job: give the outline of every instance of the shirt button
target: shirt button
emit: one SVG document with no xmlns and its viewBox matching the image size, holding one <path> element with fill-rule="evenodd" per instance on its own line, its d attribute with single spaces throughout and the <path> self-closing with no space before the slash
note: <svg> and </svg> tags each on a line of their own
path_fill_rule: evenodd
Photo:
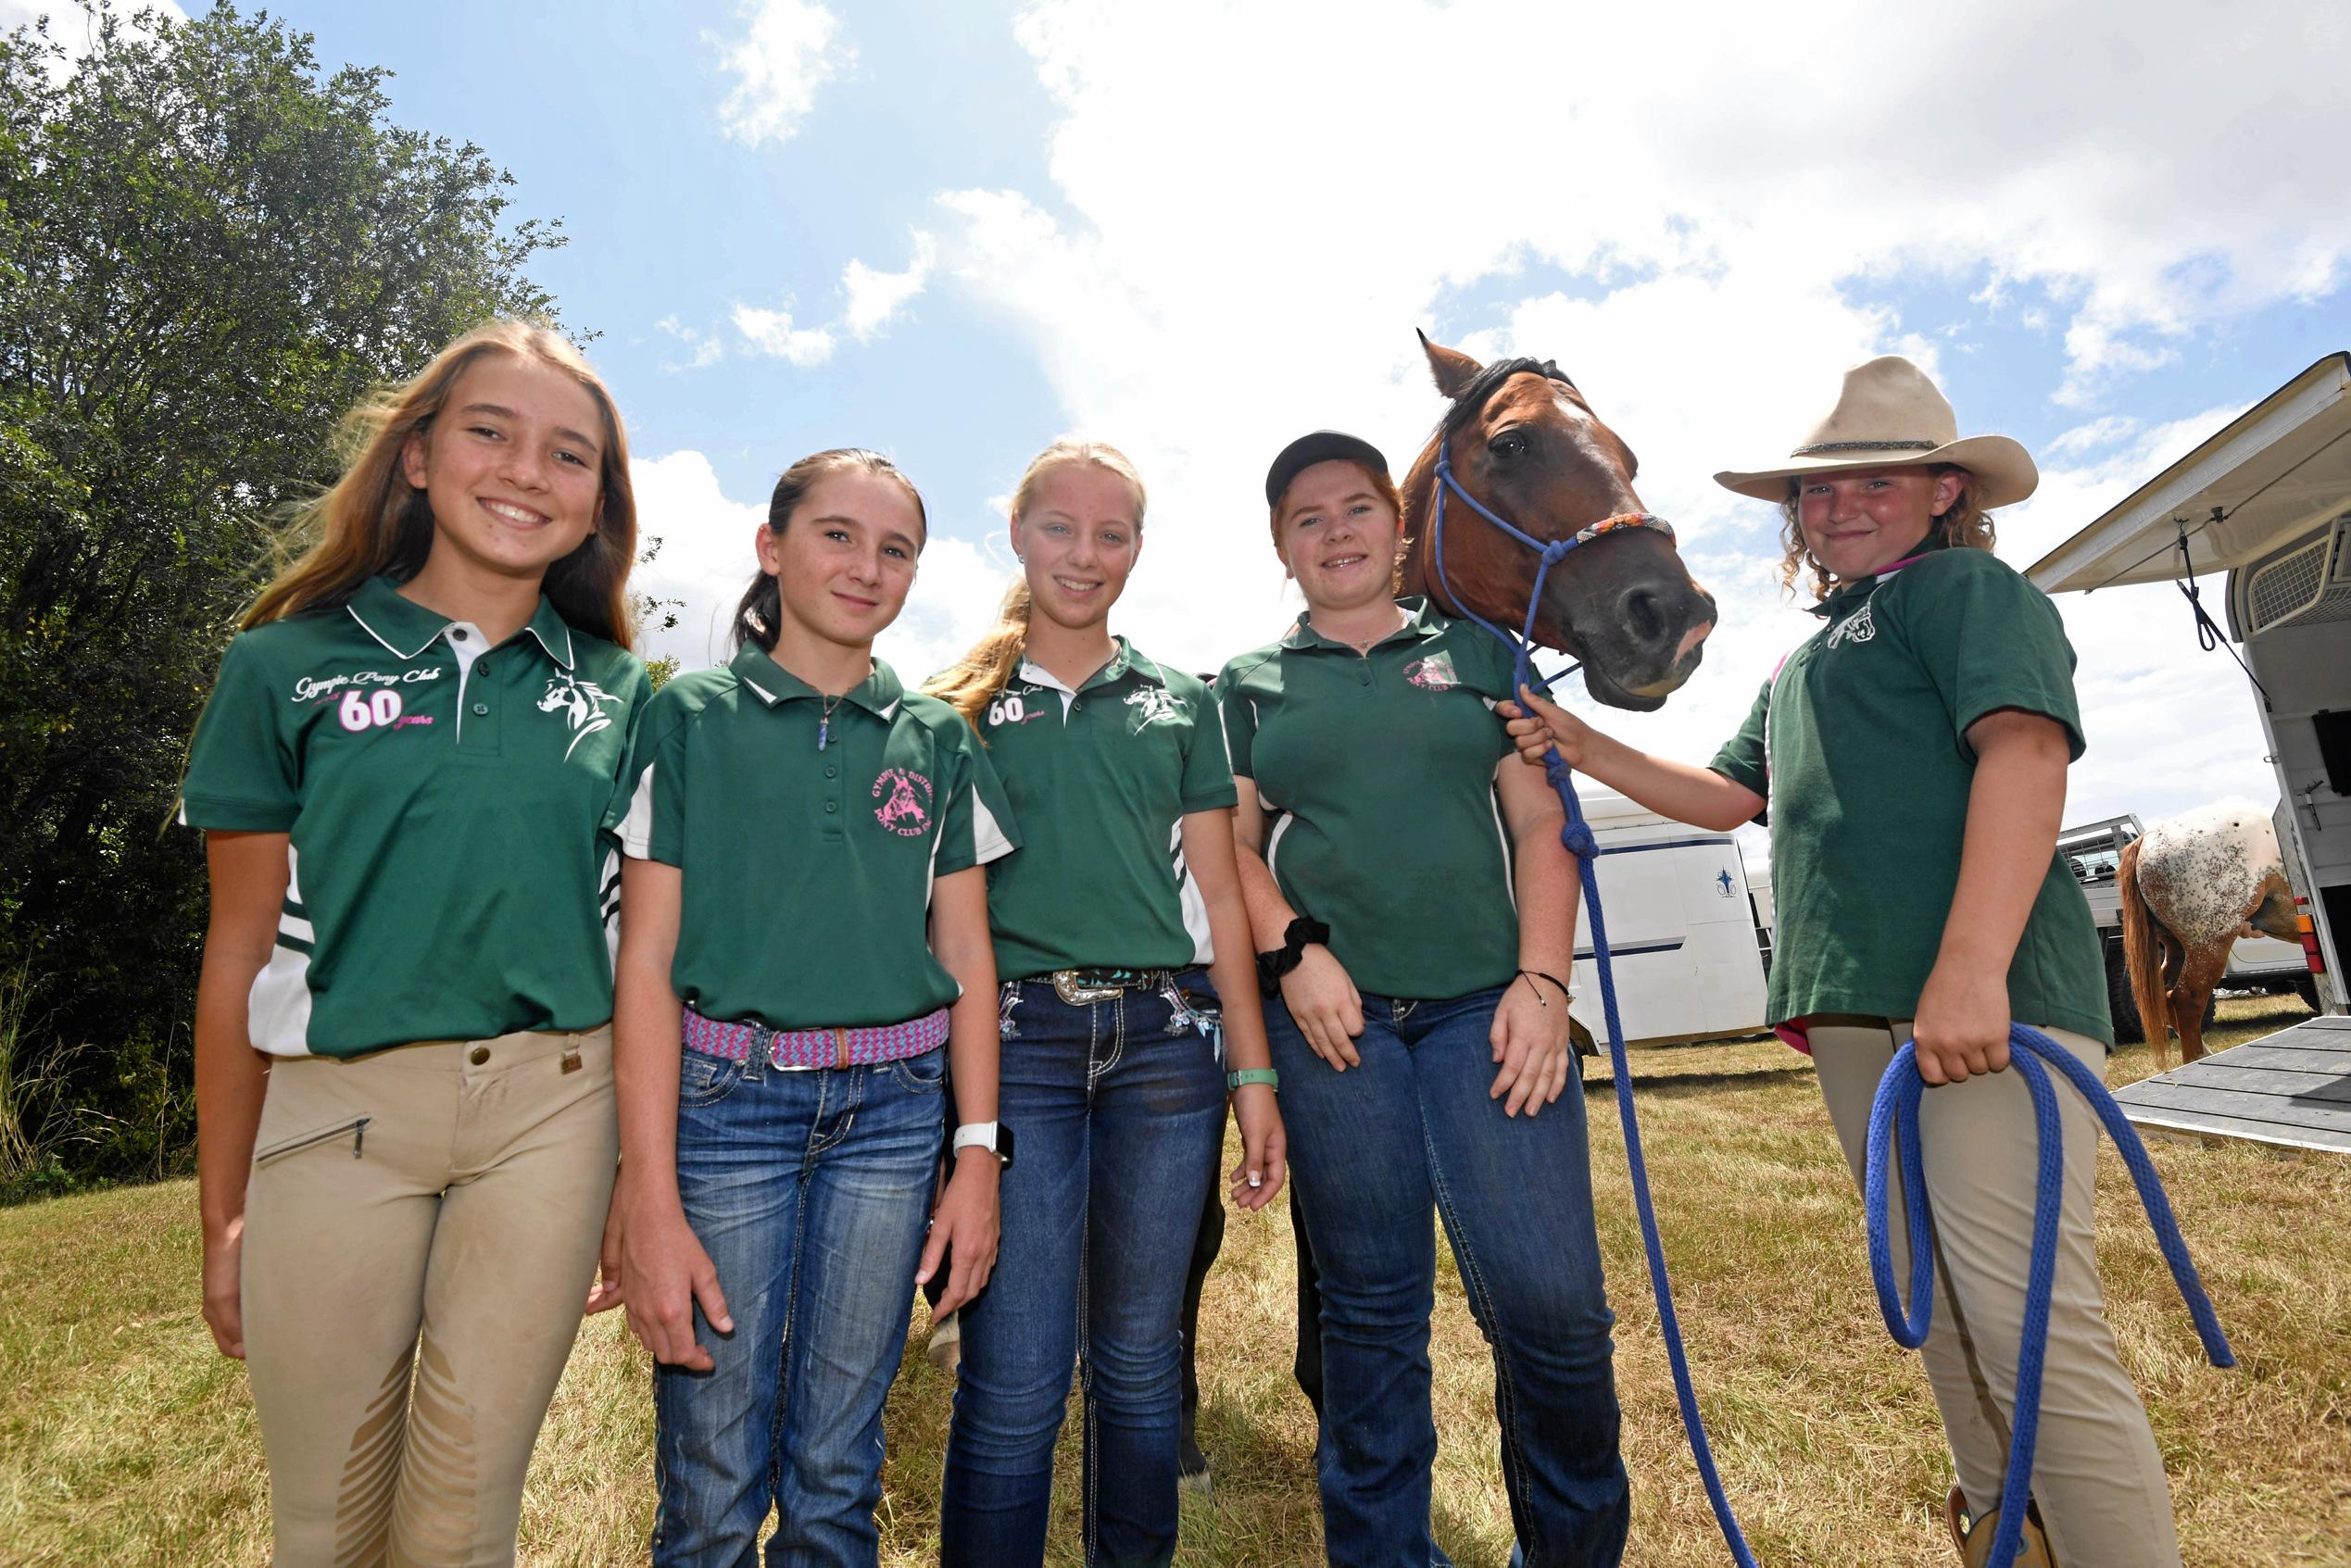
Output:
<svg viewBox="0 0 2351 1568">
<path fill-rule="evenodd" d="M 836 777 L 837 770 L 836 766 L 829 765 L 824 768 L 824 778 L 831 779 Z"/>
<path fill-rule="evenodd" d="M 489 705 L 477 702 L 472 707 L 473 713 L 477 716 L 486 716 L 490 711 Z"/>
<path fill-rule="evenodd" d="M 838 812 L 838 801 L 828 800 L 825 804 L 825 811 L 829 814 Z"/>
<path fill-rule="evenodd" d="M 486 1064 L 491 1057 L 488 1047 L 476 1045 L 469 1053 L 468 1060 L 473 1065 L 479 1066 Z"/>
<path fill-rule="evenodd" d="M 452 628 L 449 634 L 454 641 L 462 642 L 468 640 L 468 634 L 466 631 L 461 628 Z"/>
<path fill-rule="evenodd" d="M 486 674 L 491 671 L 487 661 L 487 656 L 484 656 L 478 659 L 474 667 L 476 672 Z"/>
</svg>

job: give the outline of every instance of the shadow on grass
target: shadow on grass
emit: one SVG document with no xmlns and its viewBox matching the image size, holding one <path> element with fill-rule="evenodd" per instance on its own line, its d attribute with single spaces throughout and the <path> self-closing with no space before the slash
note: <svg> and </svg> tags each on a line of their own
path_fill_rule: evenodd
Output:
<svg viewBox="0 0 2351 1568">
<path fill-rule="evenodd" d="M 1259 1491 L 1286 1492 L 1302 1488 L 1311 1495 L 1316 1485 L 1311 1424 L 1303 1441 L 1285 1431 L 1263 1409 L 1228 1397 L 1204 1397 L 1197 1416 L 1196 1437 L 1210 1464 L 1215 1488 L 1238 1496 Z M 1293 1394 L 1303 1414 L 1303 1397 Z"/>
<path fill-rule="evenodd" d="M 1808 1060 L 1796 1058 L 1786 1067 L 1645 1075 L 1636 1064 L 1632 1076 L 1637 1098 L 1678 1098 L 1727 1090 L 1743 1092 L 1781 1087 L 1812 1073 Z M 1616 1092 L 1612 1076 L 1588 1076 L 1585 1086 L 1587 1096 L 1613 1098 Z"/>
</svg>

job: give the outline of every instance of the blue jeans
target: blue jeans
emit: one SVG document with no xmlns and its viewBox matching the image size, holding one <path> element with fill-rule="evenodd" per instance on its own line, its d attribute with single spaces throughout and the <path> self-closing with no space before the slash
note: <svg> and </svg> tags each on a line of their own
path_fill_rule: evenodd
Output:
<svg viewBox="0 0 2351 1568">
<path fill-rule="evenodd" d="M 686 1218 L 713 1261 L 735 1330 L 718 1336 L 697 1309 L 694 1332 L 717 1362 L 708 1374 L 658 1366 L 655 1386 L 659 1510 L 651 1545 L 655 1564 L 748 1568 L 771 1503 L 782 1520 L 765 1552 L 770 1568 L 875 1563 L 884 1400 L 906 1344 L 911 1297 L 943 1146 L 946 1050 L 892 1062 L 803 1072 L 684 1052 L 677 1136 L 678 1179 Z"/>
<path fill-rule="evenodd" d="M 1194 970 L 1179 977 L 1201 1010 L 1159 991 L 1137 990 L 1085 1006 L 1063 1003 L 1046 978 L 1004 986 L 999 1114 L 1017 1134 L 1016 1159 L 1001 1183 L 1002 1244 L 987 1288 L 962 1312 L 962 1359 L 943 1485 L 941 1538 L 945 1568 L 1020 1568 L 1043 1562 L 1056 1443 L 1076 1365 L 1085 1401 L 1084 1532 L 1088 1564 L 1167 1564 L 1176 1547 L 1182 1303 L 1192 1246 L 1221 1148 L 1226 1103 L 1223 1064 L 1199 1022 L 1215 1004 L 1204 975 Z"/>
<path fill-rule="evenodd" d="M 1414 1001 L 1364 995 L 1359 1066 L 1337 1073 L 1314 1054 L 1278 1000 L 1265 1008 L 1273 1060 L 1279 1072 L 1291 1173 L 1320 1276 L 1325 1407 L 1316 1459 L 1329 1561 L 1352 1568 L 1424 1568 L 1441 1558 L 1429 1539 L 1430 1473 L 1436 1451 L 1427 1347 L 1435 1271 L 1433 1206 L 1452 1246 L 1473 1315 L 1492 1349 L 1502 1468 L 1518 1546 L 1512 1561 L 1540 1568 L 1618 1562 L 1630 1515 L 1612 1366 L 1611 1325 L 1594 1224 L 1580 1080 L 1536 1117 L 1508 1118 L 1488 1093 L 1496 1071 L 1488 1035 L 1502 991 L 1490 988 L 1451 999 Z"/>
</svg>

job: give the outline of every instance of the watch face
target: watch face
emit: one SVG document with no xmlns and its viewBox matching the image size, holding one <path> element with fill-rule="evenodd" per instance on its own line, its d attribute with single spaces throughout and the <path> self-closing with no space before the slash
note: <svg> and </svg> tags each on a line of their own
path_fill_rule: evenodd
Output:
<svg viewBox="0 0 2351 1568">
<path fill-rule="evenodd" d="M 999 1122 L 998 1125 L 995 1152 L 1002 1167 L 1009 1168 L 1013 1160 L 1014 1145 L 1013 1134 L 1011 1127 Z"/>
</svg>

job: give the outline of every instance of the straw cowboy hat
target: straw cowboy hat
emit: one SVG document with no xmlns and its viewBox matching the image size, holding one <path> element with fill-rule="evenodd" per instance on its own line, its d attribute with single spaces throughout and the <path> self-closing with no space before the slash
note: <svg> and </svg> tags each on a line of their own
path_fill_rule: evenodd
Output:
<svg viewBox="0 0 2351 1568">
<path fill-rule="evenodd" d="M 1951 406 L 1923 371 L 1905 358 L 1885 355 L 1847 370 L 1836 405 L 1807 432 L 1782 464 L 1752 471 L 1726 470 L 1714 475 L 1717 483 L 1736 493 L 1776 503 L 1788 499 L 1791 482 L 1811 474 L 1895 466 L 1949 464 L 1968 470 L 1978 481 L 1975 505 L 1985 509 L 2022 500 L 2035 490 L 2039 477 L 2032 458 L 2019 443 L 2000 434 L 1960 437 Z"/>
</svg>

